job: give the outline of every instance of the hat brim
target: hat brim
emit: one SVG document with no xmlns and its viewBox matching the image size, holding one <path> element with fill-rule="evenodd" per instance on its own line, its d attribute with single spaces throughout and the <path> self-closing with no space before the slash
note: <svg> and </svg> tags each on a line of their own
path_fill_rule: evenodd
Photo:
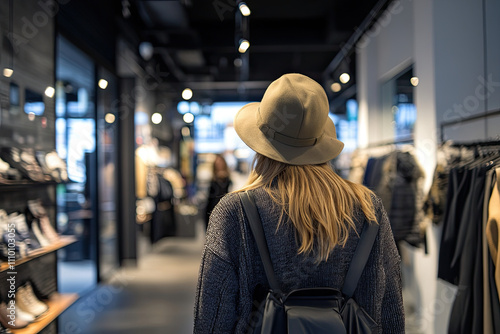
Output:
<svg viewBox="0 0 500 334">
<path fill-rule="evenodd" d="M 241 139 L 253 150 L 265 156 L 278 161 L 293 165 L 321 164 L 331 160 L 338 156 L 345 145 L 336 138 L 335 126 L 330 117 L 327 117 L 323 135 L 318 139 L 315 145 L 306 147 L 294 147 L 287 145 L 266 137 L 257 125 L 257 118 L 260 102 L 254 102 L 246 105 L 239 110 L 234 119 L 234 128 Z"/>
</svg>

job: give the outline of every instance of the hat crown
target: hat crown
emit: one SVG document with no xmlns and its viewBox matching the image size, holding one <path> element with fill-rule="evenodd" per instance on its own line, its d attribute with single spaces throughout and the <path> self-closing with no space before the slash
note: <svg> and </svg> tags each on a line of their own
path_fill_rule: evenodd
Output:
<svg viewBox="0 0 500 334">
<path fill-rule="evenodd" d="M 324 163 L 336 157 L 343 149 L 343 143 L 337 139 L 334 122 L 328 117 L 329 111 L 329 105 L 326 93 L 320 84 L 308 77 L 301 74 L 292 73 L 284 75 L 270 84 L 260 102 L 252 102 L 241 108 L 235 116 L 234 127 L 241 139 L 253 150 L 271 159 L 293 165 L 307 165 Z"/>
<path fill-rule="evenodd" d="M 319 138 L 323 133 L 329 111 L 328 99 L 324 90 L 317 82 L 304 75 L 292 73 L 284 75 L 270 84 L 265 93 L 262 99 L 259 110 L 260 126 L 265 128 L 269 128 L 287 137 L 300 139 Z"/>
</svg>

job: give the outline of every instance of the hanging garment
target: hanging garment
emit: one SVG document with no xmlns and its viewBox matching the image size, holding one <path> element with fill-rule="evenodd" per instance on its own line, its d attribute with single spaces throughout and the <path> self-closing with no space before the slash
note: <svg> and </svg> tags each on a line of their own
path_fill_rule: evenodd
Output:
<svg viewBox="0 0 500 334">
<path fill-rule="evenodd" d="M 366 166 L 368 161 L 369 157 L 366 153 L 364 153 L 360 150 L 355 150 L 351 157 L 351 162 L 349 170 L 349 174 L 348 179 L 352 182 L 362 184 Z"/>
<path fill-rule="evenodd" d="M 447 142 L 439 147 L 437 154 L 437 164 L 433 176 L 432 184 L 424 202 L 423 210 L 428 217 L 432 219 L 433 223 L 438 224 L 443 222 L 447 205 L 447 198 L 450 170 L 457 162 L 469 160 L 473 160 L 474 156 L 474 151 L 466 148 L 453 147 L 451 142 Z"/>
<path fill-rule="evenodd" d="M 395 152 L 396 164 L 396 177 L 392 180 L 392 196 L 389 216 L 396 241 L 403 240 L 414 246 L 419 246 L 421 239 L 419 228 L 418 209 L 421 208 L 421 191 L 419 188 L 419 181 L 423 178 L 424 174 L 413 155 L 407 152 Z"/>
<path fill-rule="evenodd" d="M 447 192 L 449 180 L 449 172 L 444 165 L 438 164 L 435 169 L 433 176 L 433 179 L 431 187 L 425 199 L 423 209 L 427 216 L 431 218 L 434 224 L 440 224 L 443 220 L 445 212 L 446 204 Z"/>
<path fill-rule="evenodd" d="M 451 262 L 456 253 L 462 254 L 461 249 L 457 249 L 456 245 L 460 226 L 460 219 L 465 202 L 470 189 L 472 172 L 463 168 L 453 168 L 450 172 L 449 182 L 447 194 L 447 205 L 443 222 L 443 228 L 441 237 L 438 267 L 438 277 L 454 285 L 458 285 L 459 275 L 459 268 L 460 262 Z"/>
<path fill-rule="evenodd" d="M 151 229 L 150 233 L 151 242 L 154 243 L 165 237 L 175 236 L 176 232 L 176 224 L 173 203 L 173 189 L 171 183 L 160 175 L 156 175 L 158 186 L 157 196 L 155 197 L 156 207 L 151 223 Z"/>
<path fill-rule="evenodd" d="M 487 168 L 481 166 L 471 170 L 471 185 L 459 223 L 459 228 L 457 239 L 456 249 L 462 249 L 462 252 L 455 252 L 452 261 L 456 262 L 460 262 L 460 269 L 457 295 L 453 304 L 449 324 L 448 333 L 452 334 L 479 333 L 483 333 L 482 262 L 482 220 L 485 184 Z"/>
<path fill-rule="evenodd" d="M 495 265 L 492 259 L 489 257 L 489 267 L 488 265 L 489 280 L 488 278 L 489 283 L 490 293 L 491 311 L 493 323 L 493 333 L 500 333 L 500 299 L 498 290 L 496 289 L 495 276 Z"/>
<path fill-rule="evenodd" d="M 375 162 L 374 169 L 378 175 L 373 175 L 373 183 L 374 190 L 380 197 L 388 213 L 395 240 L 398 242 L 404 240 L 414 246 L 419 246 L 421 239 L 419 228 L 419 219 L 417 219 L 418 210 L 422 205 L 418 203 L 423 199 L 420 195 L 419 182 L 424 175 L 422 170 L 413 155 L 408 152 L 395 151 Z"/>
<path fill-rule="evenodd" d="M 485 193 L 483 207 L 482 236 L 482 254 L 483 276 L 483 322 L 484 326 L 483 330 L 483 334 L 495 334 L 492 317 L 493 315 L 490 286 L 489 278 L 490 264 L 491 260 L 489 252 L 486 234 L 486 230 L 488 219 L 488 215 L 489 203 L 492 192 L 492 188 L 494 185 L 494 170 L 489 170 L 486 175 Z"/>
<path fill-rule="evenodd" d="M 498 177 L 500 174 L 500 168 L 497 168 L 495 172 L 497 177 L 494 184 L 491 197 L 489 203 L 489 210 L 488 214 L 489 216 L 486 230 L 486 234 L 488 242 L 489 249 L 495 268 L 495 280 L 496 288 L 497 292 L 500 291 L 500 253 L 499 249 L 500 243 L 500 184 L 498 181 Z"/>
<path fill-rule="evenodd" d="M 369 159 L 367 165 L 363 180 L 363 184 L 375 192 L 381 199 L 387 211 L 396 242 L 405 241 L 414 246 L 418 247 L 422 241 L 422 236 L 419 230 L 418 208 L 422 208 L 422 200 L 420 182 L 424 175 L 422 169 L 415 158 L 411 153 L 397 150 L 383 156 Z"/>
<path fill-rule="evenodd" d="M 364 185 L 371 189 L 372 185 L 372 175 L 374 171 L 374 166 L 378 158 L 374 158 L 373 157 L 369 158 L 366 165 L 365 172 L 363 178 L 363 185 Z"/>
</svg>

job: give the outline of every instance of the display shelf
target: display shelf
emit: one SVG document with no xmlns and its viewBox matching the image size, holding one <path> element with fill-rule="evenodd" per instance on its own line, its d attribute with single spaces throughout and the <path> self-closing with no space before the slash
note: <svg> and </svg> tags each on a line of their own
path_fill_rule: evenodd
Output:
<svg viewBox="0 0 500 334">
<path fill-rule="evenodd" d="M 67 246 L 77 241 L 76 237 L 72 236 L 61 236 L 59 241 L 49 246 L 43 247 L 35 251 L 31 252 L 28 256 L 21 259 L 17 259 L 15 262 L 15 267 L 39 257 L 58 250 Z M 0 266 L 0 272 L 3 272 L 9 270 L 9 265 L 7 262 L 3 262 Z"/>
<path fill-rule="evenodd" d="M 26 180 L 21 180 L 19 181 L 12 181 L 8 183 L 0 183 L 0 189 L 5 190 L 23 190 L 27 188 L 34 187 L 38 187 L 55 185 L 62 184 L 67 184 L 67 182 L 59 182 L 53 181 L 41 182 L 37 182 Z"/>
<path fill-rule="evenodd" d="M 78 294 L 74 293 L 70 294 L 62 294 L 56 293 L 47 301 L 44 302 L 49 306 L 49 310 L 35 321 L 26 327 L 19 329 L 11 329 L 12 333 L 17 334 L 35 334 L 41 331 L 67 309 L 79 298 Z"/>
</svg>

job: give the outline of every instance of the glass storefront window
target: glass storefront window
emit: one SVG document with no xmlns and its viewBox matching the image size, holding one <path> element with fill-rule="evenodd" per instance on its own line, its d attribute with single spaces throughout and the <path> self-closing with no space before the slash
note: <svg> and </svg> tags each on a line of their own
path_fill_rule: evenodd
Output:
<svg viewBox="0 0 500 334">
<path fill-rule="evenodd" d="M 393 135 L 394 140 L 402 140 L 409 139 L 413 136 L 414 126 L 416 119 L 416 108 L 414 102 L 414 87 L 418 84 L 418 80 L 413 75 L 413 69 L 410 68 L 403 71 L 393 78 L 385 83 L 382 88 L 382 97 L 384 126 L 390 122 L 390 130 Z"/>
<path fill-rule="evenodd" d="M 63 234 L 76 236 L 77 242 L 59 251 L 59 268 L 58 273 L 59 292 L 77 292 L 81 293 L 92 289 L 97 283 L 98 278 L 97 274 L 96 233 L 97 220 L 95 204 L 93 200 L 96 190 L 97 181 L 96 154 L 96 127 L 95 92 L 95 66 L 92 60 L 77 48 L 65 39 L 59 36 L 57 40 L 56 67 L 56 148 L 60 156 L 66 160 L 68 168 L 69 184 L 58 186 L 57 194 L 58 230 Z"/>
<path fill-rule="evenodd" d="M 99 253 L 99 274 L 101 279 L 109 277 L 118 266 L 117 211 L 117 186 L 118 158 L 116 148 L 118 147 L 117 143 L 118 133 L 118 115 L 117 104 L 118 94 L 117 83 L 118 81 L 114 75 L 103 68 L 99 68 L 98 73 L 98 80 L 104 80 L 106 85 L 102 84 L 98 90 L 97 95 L 97 139 L 99 144 L 97 152 L 98 156 L 98 193 L 99 229 L 98 233 Z"/>
</svg>

